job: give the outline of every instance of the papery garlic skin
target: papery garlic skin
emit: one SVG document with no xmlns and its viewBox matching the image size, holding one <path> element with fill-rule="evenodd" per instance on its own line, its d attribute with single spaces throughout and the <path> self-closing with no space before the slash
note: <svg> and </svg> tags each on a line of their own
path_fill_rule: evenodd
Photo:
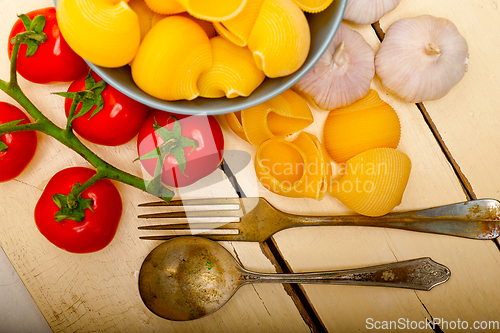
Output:
<svg viewBox="0 0 500 333">
<path fill-rule="evenodd" d="M 391 11 L 397 7 L 401 0 L 347 0 L 346 6 L 344 14 L 343 19 L 359 24 L 371 24 L 379 20 L 382 16 Z"/>
<path fill-rule="evenodd" d="M 332 41 L 322 56 L 309 72 L 304 75 L 293 87 L 293 89 L 308 96 L 322 109 L 329 110 L 348 105 L 365 96 L 369 91 L 371 82 L 375 73 L 374 58 L 375 54 L 371 47 L 358 32 L 351 29 L 345 24 L 341 23 Z"/>
<path fill-rule="evenodd" d="M 447 94 L 463 77 L 467 70 L 468 58 L 468 46 L 466 40 L 458 31 L 455 25 L 450 21 L 444 18 L 439 18 L 429 15 L 423 15 L 417 17 L 400 19 L 389 27 L 375 59 L 376 73 L 387 90 L 408 102 L 415 103 L 439 99 Z"/>
</svg>

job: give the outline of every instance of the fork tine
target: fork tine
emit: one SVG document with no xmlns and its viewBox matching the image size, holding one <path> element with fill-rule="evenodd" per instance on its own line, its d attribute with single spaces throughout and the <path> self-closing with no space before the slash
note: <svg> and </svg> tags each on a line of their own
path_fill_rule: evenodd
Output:
<svg viewBox="0 0 500 333">
<path fill-rule="evenodd" d="M 216 241 L 232 241 L 236 240 L 234 236 L 238 236 L 236 235 L 229 235 L 231 234 L 225 235 L 210 235 L 198 234 L 198 235 L 211 240 Z M 183 237 L 184 236 L 174 235 L 167 235 L 163 236 L 140 236 L 139 239 L 146 240 L 169 240 L 173 238 L 179 237 Z M 186 236 L 188 235 L 183 235 Z"/>
<path fill-rule="evenodd" d="M 147 207 L 170 206 L 179 206 L 202 205 L 213 205 L 236 204 L 240 204 L 240 198 L 212 198 L 208 199 L 189 199 L 183 200 L 179 199 L 177 200 L 172 200 L 169 202 L 162 201 L 154 202 L 143 203 L 138 205 L 140 207 Z"/>
<path fill-rule="evenodd" d="M 242 212 L 239 208 L 238 210 L 218 210 L 196 211 L 187 211 L 169 212 L 159 213 L 143 214 L 138 216 L 138 218 L 187 218 L 210 217 L 240 217 L 244 214 Z"/>
<path fill-rule="evenodd" d="M 225 230 L 234 229 L 238 229 L 238 223 L 226 223 L 220 222 L 222 223 L 190 223 L 192 224 L 187 223 L 169 224 L 155 225 L 139 226 L 138 229 L 145 230 L 182 230 L 180 229 L 186 230 L 209 229 Z"/>
</svg>

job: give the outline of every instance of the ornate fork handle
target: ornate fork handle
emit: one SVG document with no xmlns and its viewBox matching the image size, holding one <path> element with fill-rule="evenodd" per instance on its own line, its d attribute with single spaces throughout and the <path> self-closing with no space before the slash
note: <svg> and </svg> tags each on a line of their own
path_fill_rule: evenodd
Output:
<svg viewBox="0 0 500 333">
<path fill-rule="evenodd" d="M 336 225 L 349 225 L 383 227 L 450 235 L 478 239 L 496 239 L 500 234 L 500 206 L 498 201 L 490 199 L 481 199 L 416 211 L 389 214 L 381 217 L 370 217 L 355 215 L 335 216 L 331 217 L 327 216 L 321 216 L 311 217 L 295 215 L 286 215 L 290 223 L 289 227 L 307 226 Z"/>
<path fill-rule="evenodd" d="M 270 274 L 258 273 L 244 270 L 243 279 L 243 283 L 254 282 L 281 283 L 338 284 L 345 285 L 356 285 L 377 286 L 403 288 L 422 290 L 429 290 L 438 285 L 445 282 L 450 278 L 451 274 L 450 270 L 446 267 L 426 257 L 417 259 L 363 268 L 326 272 L 282 274 Z"/>
</svg>

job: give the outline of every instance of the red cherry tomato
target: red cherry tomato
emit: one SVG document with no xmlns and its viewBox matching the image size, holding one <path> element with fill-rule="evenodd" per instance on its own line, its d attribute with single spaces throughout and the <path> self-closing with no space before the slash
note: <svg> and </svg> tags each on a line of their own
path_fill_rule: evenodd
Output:
<svg viewBox="0 0 500 333">
<path fill-rule="evenodd" d="M 162 152 L 163 164 L 161 179 L 164 184 L 175 187 L 182 187 L 187 186 L 207 176 L 217 169 L 222 160 L 224 145 L 223 133 L 219 124 L 213 116 L 198 115 L 194 116 L 180 115 L 162 111 L 155 111 L 144 123 L 139 133 L 137 146 L 140 160 L 145 169 L 150 175 L 154 175 L 158 158 L 147 158 L 154 155 L 158 146 Z M 180 135 L 176 133 L 176 125 L 180 131 Z M 155 130 L 155 124 L 159 125 Z"/>
<path fill-rule="evenodd" d="M 55 194 L 68 194 L 76 183 L 83 183 L 95 174 L 94 170 L 82 167 L 71 167 L 60 171 L 53 176 L 46 186 L 36 205 L 34 214 L 36 224 L 40 232 L 54 245 L 69 252 L 78 253 L 88 253 L 100 250 L 107 246 L 114 237 L 117 229 L 122 212 L 122 203 L 120 195 L 115 186 L 107 179 L 100 180 L 81 193 L 81 198 L 92 200 L 91 208 L 84 209 L 84 219 L 80 222 L 69 219 L 64 219 L 58 222 L 54 219 L 59 208 L 53 200 Z"/>
<path fill-rule="evenodd" d="M 68 45 L 62 36 L 57 23 L 56 16 L 56 11 L 54 7 L 49 7 L 32 11 L 26 14 L 31 20 L 38 15 L 45 15 L 46 21 L 43 31 L 47 35 L 47 40 L 39 45 L 35 53 L 30 57 L 26 57 L 27 45 L 23 44 L 20 46 L 17 63 L 17 70 L 20 75 L 31 82 L 43 84 L 54 82 L 69 82 L 74 80 L 86 72 L 88 67 L 84 60 L 73 51 Z M 21 19 L 18 19 L 13 26 L 8 41 L 8 54 L 10 59 L 12 54 L 13 46 L 11 39 L 19 33 L 27 31 Z"/>
<path fill-rule="evenodd" d="M 149 113 L 149 108 L 143 104 L 138 102 L 123 94 L 108 84 L 101 93 L 104 103 L 104 108 L 92 116 L 95 106 L 89 112 L 73 121 L 73 128 L 75 132 L 88 141 L 98 144 L 110 146 L 114 146 L 121 145 L 128 142 L 136 136 Z M 69 85 L 68 92 L 74 92 L 86 90 L 85 76 L 82 76 Z M 68 116 L 73 100 L 66 97 L 65 104 L 65 108 L 66 116 Z M 92 76 L 96 82 L 103 80 L 98 75 L 92 72 Z M 80 111 L 82 104 L 80 103 L 75 113 L 76 115 Z"/>
<path fill-rule="evenodd" d="M 8 133 L 1 136 L 0 140 L 4 149 L 0 149 L 0 182 L 8 181 L 18 176 L 26 167 L 33 157 L 37 146 L 37 139 L 35 131 L 24 131 L 20 132 Z M 23 120 L 17 124 L 24 124 L 31 123 L 29 119 L 19 108 L 4 102 L 0 102 L 0 127 L 4 124 L 23 119 Z"/>
</svg>

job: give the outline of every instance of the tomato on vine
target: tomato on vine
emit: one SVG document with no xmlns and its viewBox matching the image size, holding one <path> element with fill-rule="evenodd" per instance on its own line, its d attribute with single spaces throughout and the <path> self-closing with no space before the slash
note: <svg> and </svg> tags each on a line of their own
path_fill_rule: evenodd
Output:
<svg viewBox="0 0 500 333">
<path fill-rule="evenodd" d="M 36 83 L 44 84 L 54 82 L 69 82 L 74 80 L 86 72 L 88 67 L 84 60 L 71 49 L 64 39 L 57 24 L 56 11 L 54 7 L 49 7 L 32 11 L 26 14 L 22 14 L 14 24 L 9 35 L 8 50 L 9 59 L 11 58 L 13 49 L 13 40 L 17 35 L 24 33 L 24 43 L 20 46 L 17 62 L 17 72 L 27 80 Z"/>
<path fill-rule="evenodd" d="M 199 115 L 193 116 L 175 114 L 157 110 L 145 121 L 139 133 L 137 144 L 139 159 L 146 171 L 154 177 L 161 175 L 161 182 L 166 185 L 174 187 L 182 187 L 190 185 L 214 172 L 222 161 L 224 146 L 224 137 L 220 126 L 214 116 Z"/>
<path fill-rule="evenodd" d="M 83 75 L 72 83 L 69 87 L 67 93 L 57 93 L 66 98 L 65 103 L 65 107 L 66 117 L 70 116 L 70 112 L 73 101 L 77 96 L 81 102 L 76 109 L 72 124 L 74 131 L 83 138 L 91 142 L 102 145 L 113 146 L 121 145 L 127 143 L 137 135 L 143 123 L 149 114 L 149 108 L 145 105 L 140 103 L 125 95 L 103 81 L 96 73 L 89 71 L 88 75 Z"/>
<path fill-rule="evenodd" d="M 8 181 L 18 176 L 27 166 L 32 159 L 35 153 L 37 145 L 37 139 L 35 131 L 23 131 L 4 134 L 0 136 L 0 182 Z M 4 126 L 19 125 L 31 123 L 29 119 L 19 108 L 5 102 L 0 102 L 0 128 Z"/>
<path fill-rule="evenodd" d="M 100 250 L 107 246 L 113 239 L 118 227 L 122 212 L 122 202 L 119 192 L 109 179 L 100 179 L 82 192 L 80 196 L 72 204 L 76 207 L 71 207 L 69 195 L 75 186 L 79 186 L 96 174 L 95 170 L 82 167 L 71 167 L 58 172 L 50 179 L 36 205 L 34 214 L 36 224 L 40 232 L 53 244 L 69 252 L 78 253 L 88 253 Z"/>
</svg>

